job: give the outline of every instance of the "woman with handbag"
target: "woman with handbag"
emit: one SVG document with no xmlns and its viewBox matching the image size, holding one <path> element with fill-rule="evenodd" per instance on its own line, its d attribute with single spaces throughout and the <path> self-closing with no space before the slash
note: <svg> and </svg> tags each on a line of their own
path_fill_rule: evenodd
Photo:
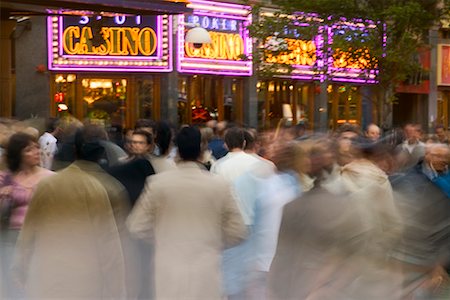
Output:
<svg viewBox="0 0 450 300">
<path fill-rule="evenodd" d="M 20 230 L 24 221 L 27 209 L 33 193 L 40 180 L 54 173 L 39 166 L 40 162 L 40 153 L 39 146 L 36 139 L 32 136 L 25 133 L 20 132 L 12 135 L 9 140 L 6 148 L 5 159 L 8 170 L 0 172 L 0 194 L 1 226 L 0 263 L 2 274 L 1 278 L 4 285 L 0 290 L 3 291 L 5 298 L 17 296 L 17 290 L 14 286 L 9 270 L 13 257 L 15 244 Z"/>
</svg>

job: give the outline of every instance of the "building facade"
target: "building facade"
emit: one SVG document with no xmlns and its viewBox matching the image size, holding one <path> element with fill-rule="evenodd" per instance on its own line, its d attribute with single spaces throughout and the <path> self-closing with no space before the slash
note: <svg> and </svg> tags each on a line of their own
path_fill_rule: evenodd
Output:
<svg viewBox="0 0 450 300">
<path fill-rule="evenodd" d="M 175 124 L 200 124 L 210 119 L 225 120 L 260 128 L 274 128 L 284 122 L 292 124 L 303 122 L 316 130 L 333 129 L 343 123 L 355 123 L 364 126 L 378 120 L 380 112 L 373 95 L 377 72 L 376 66 L 352 62 L 343 55 L 332 51 L 333 39 L 346 30 L 362 32 L 380 24 L 368 22 L 364 25 L 338 18 L 329 26 L 317 26 L 318 32 L 308 39 L 299 35 L 281 37 L 290 54 L 265 55 L 261 64 L 253 63 L 252 56 L 259 45 L 249 37 L 248 26 L 254 17 L 261 18 L 274 12 L 264 8 L 259 16 L 252 16 L 249 6 L 234 3 L 194 0 L 187 4 L 162 11 L 148 9 L 144 14 L 125 12 L 118 6 L 116 13 L 102 14 L 93 9 L 88 15 L 73 9 L 70 14 L 47 10 L 47 16 L 33 14 L 23 20 L 2 18 L 2 50 L 11 53 L 9 58 L 2 57 L 2 98 L 1 115 L 21 118 L 59 116 L 69 113 L 81 120 L 87 118 L 104 126 L 117 125 L 131 128 L 138 118 L 166 119 Z M 441 38 L 436 56 L 440 59 L 440 69 L 436 71 L 436 106 L 435 120 L 448 124 L 447 46 Z M 211 44 L 196 45 L 185 42 L 185 33 L 196 25 L 208 30 L 212 40 Z M 261 75 L 260 65 L 272 65 L 279 71 L 269 77 Z M 305 15 L 309 19 L 298 26 L 320 21 Z M 288 72 L 283 69 L 288 64 L 293 70 Z M 396 120 L 411 117 L 404 114 Z"/>
</svg>

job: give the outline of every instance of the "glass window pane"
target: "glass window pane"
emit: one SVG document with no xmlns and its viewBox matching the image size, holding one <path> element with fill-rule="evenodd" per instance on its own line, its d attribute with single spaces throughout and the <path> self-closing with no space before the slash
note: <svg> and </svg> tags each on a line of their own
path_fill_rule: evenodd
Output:
<svg viewBox="0 0 450 300">
<path fill-rule="evenodd" d="M 121 126 L 125 126 L 126 106 L 127 79 L 121 79 L 95 78 L 97 79 L 82 79 L 82 89 L 83 109 L 84 115 L 91 123 L 107 127 L 120 124 Z"/>
</svg>

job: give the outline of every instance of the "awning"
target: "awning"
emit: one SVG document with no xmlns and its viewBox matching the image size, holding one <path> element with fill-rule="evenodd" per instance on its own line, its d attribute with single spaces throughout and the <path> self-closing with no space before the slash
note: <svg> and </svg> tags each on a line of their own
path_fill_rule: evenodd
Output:
<svg viewBox="0 0 450 300">
<path fill-rule="evenodd" d="M 40 0 L 16 0 L 12 1 L 6 0 L 1 0 L 0 5 L 3 15 L 7 12 L 10 16 L 43 15 L 88 15 L 92 14 L 111 15 L 121 14 L 130 15 L 144 15 L 167 14 L 179 14 L 192 12 L 192 9 L 186 7 L 187 1 L 182 0 L 178 1 L 164 0 L 98 0 L 69 0 L 71 1 L 57 0 L 44 1 Z"/>
</svg>

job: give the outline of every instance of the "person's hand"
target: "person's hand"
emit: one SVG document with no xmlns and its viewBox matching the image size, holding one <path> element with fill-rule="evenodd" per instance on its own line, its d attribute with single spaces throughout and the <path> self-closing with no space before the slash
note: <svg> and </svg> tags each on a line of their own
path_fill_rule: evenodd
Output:
<svg viewBox="0 0 450 300">
<path fill-rule="evenodd" d="M 449 280 L 449 276 L 445 270 L 442 266 L 438 266 L 434 268 L 430 274 L 429 279 L 424 283 L 424 287 L 435 292 L 438 290 L 443 283 Z"/>
<path fill-rule="evenodd" d="M 12 187 L 10 186 L 7 186 L 0 188 L 0 201 L 1 201 L 10 197 L 12 191 Z"/>
</svg>

